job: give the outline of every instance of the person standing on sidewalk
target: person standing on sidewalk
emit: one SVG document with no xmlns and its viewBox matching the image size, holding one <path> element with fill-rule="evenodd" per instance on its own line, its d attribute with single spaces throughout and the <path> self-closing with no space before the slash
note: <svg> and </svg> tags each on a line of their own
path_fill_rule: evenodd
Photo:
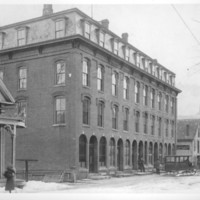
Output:
<svg viewBox="0 0 200 200">
<path fill-rule="evenodd" d="M 9 191 L 9 193 L 13 192 L 11 191 L 15 189 L 15 171 L 12 166 L 8 166 L 6 171 L 4 172 L 4 176 L 6 179 L 6 183 L 5 190 L 8 191 Z"/>
<path fill-rule="evenodd" d="M 160 160 L 158 158 L 155 163 L 156 173 L 159 174 L 160 174 Z"/>
</svg>

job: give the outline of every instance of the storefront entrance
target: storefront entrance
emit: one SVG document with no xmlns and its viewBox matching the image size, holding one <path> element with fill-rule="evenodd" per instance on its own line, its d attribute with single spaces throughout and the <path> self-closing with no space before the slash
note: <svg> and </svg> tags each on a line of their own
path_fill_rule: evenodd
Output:
<svg viewBox="0 0 200 200">
<path fill-rule="evenodd" d="M 90 140 L 89 147 L 89 172 L 92 173 L 96 173 L 97 171 L 97 161 L 98 163 L 97 156 L 97 140 L 95 136 L 92 136 Z"/>
<path fill-rule="evenodd" d="M 123 141 L 120 139 L 119 138 L 117 145 L 117 170 L 122 171 L 123 169 Z"/>
</svg>

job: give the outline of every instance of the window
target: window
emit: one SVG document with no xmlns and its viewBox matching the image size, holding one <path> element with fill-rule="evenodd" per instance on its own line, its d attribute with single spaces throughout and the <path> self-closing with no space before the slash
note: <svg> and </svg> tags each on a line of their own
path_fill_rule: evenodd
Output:
<svg viewBox="0 0 200 200">
<path fill-rule="evenodd" d="M 113 47 L 114 51 L 114 54 L 118 55 L 118 41 L 116 40 L 114 40 L 114 49 Z"/>
<path fill-rule="evenodd" d="M 146 67 L 145 58 L 141 58 L 141 63 L 142 69 L 145 69 Z"/>
<path fill-rule="evenodd" d="M 169 106 L 169 96 L 167 95 L 165 95 L 165 111 L 168 112 Z"/>
<path fill-rule="evenodd" d="M 0 32 L 0 50 L 3 49 L 4 45 L 5 33 L 6 32 Z"/>
<path fill-rule="evenodd" d="M 24 67 L 20 67 L 19 70 L 19 89 L 21 89 L 22 90 L 27 88 L 27 69 Z"/>
<path fill-rule="evenodd" d="M 55 22 L 55 34 L 56 38 L 59 38 L 64 37 L 64 33 L 65 29 L 64 31 L 65 27 L 64 24 L 64 20 L 59 20 Z"/>
<path fill-rule="evenodd" d="M 130 143 L 127 139 L 125 145 L 125 166 L 129 166 L 130 164 Z"/>
<path fill-rule="evenodd" d="M 117 129 L 118 127 L 118 106 L 116 105 L 115 104 L 112 108 L 112 127 L 113 129 Z"/>
<path fill-rule="evenodd" d="M 188 123 L 186 126 L 186 136 L 189 136 L 189 130 L 190 128 Z"/>
<path fill-rule="evenodd" d="M 127 48 L 125 48 L 125 60 L 129 61 L 130 57 L 130 50 L 127 46 Z"/>
<path fill-rule="evenodd" d="M 140 99 L 140 83 L 137 81 L 135 85 L 135 103 L 139 103 Z"/>
<path fill-rule="evenodd" d="M 61 61 L 60 61 L 56 63 L 56 85 L 64 85 L 65 83 L 65 62 Z"/>
<path fill-rule="evenodd" d="M 136 115 L 135 124 L 135 131 L 138 132 L 139 132 L 139 126 L 140 112 L 138 111 L 136 111 Z"/>
<path fill-rule="evenodd" d="M 26 123 L 27 109 L 27 101 L 25 100 L 19 100 L 21 101 L 17 101 L 17 113 L 25 122 Z"/>
<path fill-rule="evenodd" d="M 158 119 L 158 135 L 161 136 L 162 132 L 162 118 L 160 116 Z"/>
<path fill-rule="evenodd" d="M 112 94 L 113 96 L 117 96 L 117 89 L 118 79 L 118 75 L 115 71 L 112 75 Z"/>
<path fill-rule="evenodd" d="M 98 117 L 97 115 L 98 119 L 97 125 L 100 127 L 103 127 L 104 115 L 104 102 L 103 101 L 99 101 L 98 106 Z"/>
<path fill-rule="evenodd" d="M 89 125 L 90 121 L 90 99 L 88 97 L 84 97 L 83 102 L 83 106 L 82 111 L 83 109 L 83 124 L 88 125 Z"/>
<path fill-rule="evenodd" d="M 174 137 L 174 132 L 175 126 L 174 121 L 171 121 L 171 137 Z"/>
<path fill-rule="evenodd" d="M 159 92 L 158 97 L 158 109 L 161 110 L 162 108 L 162 94 L 163 93 Z"/>
<path fill-rule="evenodd" d="M 155 89 L 152 88 L 151 91 L 151 107 L 154 108 L 155 108 Z"/>
<path fill-rule="evenodd" d="M 128 77 L 125 76 L 123 82 L 123 98 L 127 100 L 128 98 L 128 91 L 129 87 L 128 89 L 129 85 L 129 81 Z"/>
<path fill-rule="evenodd" d="M 148 86 L 146 85 L 144 85 L 143 90 L 143 103 L 146 107 L 148 104 Z"/>
<path fill-rule="evenodd" d="M 21 46 L 26 44 L 26 29 L 25 28 L 23 29 L 19 29 L 17 32 L 17 42 L 18 46 Z"/>
<path fill-rule="evenodd" d="M 140 56 L 138 52 L 136 55 L 136 66 L 139 67 L 140 67 Z"/>
<path fill-rule="evenodd" d="M 3 76 L 4 76 L 3 70 L 0 70 L 0 76 L 1 80 L 3 80 Z"/>
<path fill-rule="evenodd" d="M 167 118 L 165 121 L 165 134 L 167 138 L 168 136 L 168 132 L 169 120 Z"/>
<path fill-rule="evenodd" d="M 83 86 L 89 86 L 89 60 L 88 59 L 84 59 L 83 62 L 82 71 L 83 69 L 82 74 L 82 82 Z"/>
<path fill-rule="evenodd" d="M 145 134 L 148 133 L 148 113 L 145 112 L 144 115 L 144 132 Z"/>
<path fill-rule="evenodd" d="M 104 79 L 103 66 L 99 65 L 97 71 L 97 90 L 99 91 L 103 91 L 104 89 Z"/>
<path fill-rule="evenodd" d="M 156 74 L 157 78 L 160 78 L 160 70 L 158 66 L 156 69 Z"/>
<path fill-rule="evenodd" d="M 149 73 L 152 74 L 152 62 L 149 62 Z"/>
<path fill-rule="evenodd" d="M 124 131 L 128 131 L 128 126 L 129 116 L 129 112 L 128 108 L 125 108 L 124 111 L 124 116 L 123 125 L 123 129 Z"/>
<path fill-rule="evenodd" d="M 66 102 L 65 97 L 61 96 L 57 96 L 55 99 L 55 124 L 64 124 L 65 122 L 65 112 L 66 104 L 65 106 Z"/>
<path fill-rule="evenodd" d="M 171 97 L 171 114 L 174 115 L 175 111 L 175 98 L 173 97 Z"/>
<path fill-rule="evenodd" d="M 85 33 L 84 34 L 86 38 L 90 39 L 90 31 L 91 27 L 89 23 L 87 22 L 85 22 Z"/>
<path fill-rule="evenodd" d="M 133 61 L 136 66 L 137 64 L 137 53 L 135 53 L 137 52 L 133 53 Z"/>
<path fill-rule="evenodd" d="M 111 138 L 110 141 L 110 155 L 109 153 L 110 157 L 110 166 L 115 166 L 115 142 L 114 138 Z"/>
<path fill-rule="evenodd" d="M 101 31 L 100 30 L 99 37 L 99 45 L 102 47 L 104 47 L 105 43 L 105 33 L 104 33 Z"/>
<path fill-rule="evenodd" d="M 83 135 L 81 135 L 79 139 L 79 161 L 80 167 L 85 168 L 86 168 L 86 158 L 87 152 L 86 154 L 87 146 L 87 140 L 85 136 Z"/>
<path fill-rule="evenodd" d="M 106 166 L 106 141 L 105 137 L 103 137 L 100 139 L 99 154 L 99 165 L 102 166 Z"/>
<path fill-rule="evenodd" d="M 151 118 L 151 135 L 152 135 L 156 134 L 154 133 L 155 129 L 155 116 L 152 115 Z"/>
</svg>

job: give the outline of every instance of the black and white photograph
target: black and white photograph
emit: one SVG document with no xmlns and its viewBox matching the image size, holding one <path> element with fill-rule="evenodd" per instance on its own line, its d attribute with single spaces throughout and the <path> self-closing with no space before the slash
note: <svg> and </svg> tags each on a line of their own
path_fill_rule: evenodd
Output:
<svg viewBox="0 0 200 200">
<path fill-rule="evenodd" d="M 37 1 L 0 1 L 0 198 L 7 200 L 11 198 L 16 200 L 24 196 L 28 199 L 37 195 L 38 199 L 54 199 L 58 198 L 75 199 L 182 199 L 199 199 L 200 195 L 200 1 L 118 1 Z"/>
</svg>

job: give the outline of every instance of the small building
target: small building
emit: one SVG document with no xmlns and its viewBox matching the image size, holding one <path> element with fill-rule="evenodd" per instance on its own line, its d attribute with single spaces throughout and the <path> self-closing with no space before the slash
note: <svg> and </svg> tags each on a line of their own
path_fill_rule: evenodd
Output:
<svg viewBox="0 0 200 200">
<path fill-rule="evenodd" d="M 188 155 L 192 156 L 192 162 L 193 162 L 195 166 L 200 167 L 200 118 L 198 119 L 193 119 L 195 118 L 191 119 L 179 119 L 177 123 L 177 137 L 176 154 L 179 155 Z"/>
</svg>

